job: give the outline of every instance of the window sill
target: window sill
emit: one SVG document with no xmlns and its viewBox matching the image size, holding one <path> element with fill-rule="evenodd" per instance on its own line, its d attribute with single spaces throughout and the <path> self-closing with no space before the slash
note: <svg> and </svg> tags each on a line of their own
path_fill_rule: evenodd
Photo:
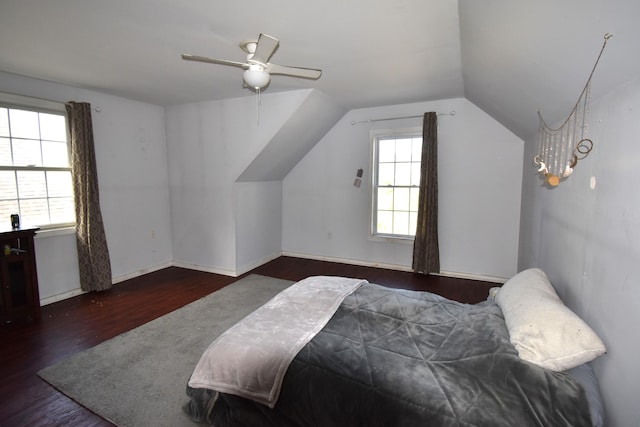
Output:
<svg viewBox="0 0 640 427">
<path fill-rule="evenodd" d="M 67 235 L 75 234 L 75 226 L 66 226 L 66 227 L 43 229 L 38 230 L 35 236 L 36 239 L 41 238 L 46 238 Z"/>
<path fill-rule="evenodd" d="M 411 236 L 407 237 L 402 236 L 382 235 L 370 235 L 368 240 L 378 242 L 388 243 L 409 244 L 413 245 L 414 241 L 414 237 Z"/>
</svg>

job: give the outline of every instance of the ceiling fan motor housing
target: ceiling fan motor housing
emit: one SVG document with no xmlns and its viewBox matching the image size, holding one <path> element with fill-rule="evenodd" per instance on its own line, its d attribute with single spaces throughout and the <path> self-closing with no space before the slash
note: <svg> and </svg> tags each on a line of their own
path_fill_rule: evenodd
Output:
<svg viewBox="0 0 640 427">
<path fill-rule="evenodd" d="M 269 84 L 272 73 L 273 74 L 317 80 L 322 74 L 321 70 L 315 69 L 277 65 L 269 62 L 271 57 L 277 49 L 279 45 L 278 39 L 268 35 L 261 33 L 258 40 L 248 40 L 240 43 L 241 49 L 247 53 L 246 62 L 242 62 L 212 58 L 188 54 L 183 54 L 182 58 L 186 60 L 239 67 L 245 70 L 243 74 L 243 80 L 246 86 L 258 92 Z"/>
</svg>

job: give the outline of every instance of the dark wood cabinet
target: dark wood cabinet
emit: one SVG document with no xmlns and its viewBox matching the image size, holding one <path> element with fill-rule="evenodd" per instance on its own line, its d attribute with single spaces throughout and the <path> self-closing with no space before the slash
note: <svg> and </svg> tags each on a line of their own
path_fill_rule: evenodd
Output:
<svg viewBox="0 0 640 427">
<path fill-rule="evenodd" d="M 20 321 L 40 321 L 40 304 L 34 243 L 34 237 L 38 228 L 30 228 L 28 229 L 18 229 L 0 232 L 0 322 L 5 323 Z"/>
</svg>

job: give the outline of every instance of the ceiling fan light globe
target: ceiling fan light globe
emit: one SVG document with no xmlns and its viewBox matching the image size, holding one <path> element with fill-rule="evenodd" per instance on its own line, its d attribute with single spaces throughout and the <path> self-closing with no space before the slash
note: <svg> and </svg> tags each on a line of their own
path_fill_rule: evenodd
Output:
<svg viewBox="0 0 640 427">
<path fill-rule="evenodd" d="M 246 84 L 250 87 L 257 90 L 265 87 L 270 81 L 270 74 L 266 71 L 262 69 L 253 67 L 246 70 L 243 75 L 243 79 Z"/>
</svg>

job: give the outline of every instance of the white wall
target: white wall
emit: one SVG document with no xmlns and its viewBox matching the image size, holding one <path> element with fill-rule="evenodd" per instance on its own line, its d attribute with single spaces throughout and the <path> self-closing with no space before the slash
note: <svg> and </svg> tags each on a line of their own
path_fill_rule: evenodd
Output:
<svg viewBox="0 0 640 427">
<path fill-rule="evenodd" d="M 290 253 L 407 268 L 411 261 L 411 245 L 368 240 L 369 196 L 369 131 L 375 127 L 420 126 L 420 119 L 351 126 L 351 120 L 417 114 L 432 110 L 443 112 L 456 110 L 457 116 L 440 116 L 441 193 L 441 245 L 443 270 L 480 276 L 509 277 L 515 268 L 520 183 L 508 178 L 520 175 L 521 141 L 466 100 L 460 99 L 350 111 L 291 172 L 284 182 L 236 182 L 242 174 L 310 94 L 308 90 L 263 95 L 259 123 L 255 96 L 165 108 L 87 90 L 1 73 L 0 87 L 2 91 L 64 102 L 72 100 L 89 102 L 101 112 L 94 112 L 94 132 L 103 213 L 115 283 L 171 264 L 232 275 L 236 275 L 278 255 L 283 250 Z M 36 242 L 41 296 L 47 303 L 79 292 L 74 235 L 41 233 Z M 366 170 L 364 185 L 358 190 L 352 186 L 356 169 Z"/>
<path fill-rule="evenodd" d="M 175 106 L 166 108 L 166 121 L 171 203 L 171 221 L 174 261 L 176 265 L 234 276 L 257 262 L 273 256 L 277 244 L 279 254 L 280 237 L 274 237 L 274 231 L 279 231 L 281 220 L 280 184 L 252 183 L 235 183 L 239 177 L 308 95 L 307 90 L 262 95 L 258 121 L 255 97 L 251 96 L 225 100 Z M 244 226 L 263 232 L 252 237 L 260 242 L 254 247 L 248 241 Z M 262 203 L 267 203 L 260 217 L 256 211 Z M 270 200 L 261 191 L 266 191 Z"/>
<path fill-rule="evenodd" d="M 235 183 L 234 187 L 236 222 L 236 241 L 237 249 L 236 253 L 237 273 L 241 274 L 280 256 L 282 241 L 282 181 L 268 181 L 264 182 Z"/>
<path fill-rule="evenodd" d="M 114 281 L 118 281 L 166 266 L 172 261 L 169 215 L 169 196 L 164 123 L 164 109 L 161 107 L 86 90 L 0 72 L 0 91 L 41 98 L 61 102 L 73 101 L 90 102 L 94 108 L 99 108 L 100 112 L 93 111 L 93 128 L 100 189 L 101 206 L 110 254 Z M 79 283 L 75 239 L 74 235 L 40 233 L 36 238 L 37 265 L 41 300 L 48 302 L 79 292 Z"/>
<path fill-rule="evenodd" d="M 289 254 L 410 269 L 412 258 L 412 244 L 369 240 L 371 167 L 370 162 L 370 129 L 399 129 L 422 126 L 421 119 L 374 122 L 352 125 L 351 121 L 418 115 L 428 111 L 448 113 L 455 109 L 456 116 L 438 116 L 439 162 L 439 227 L 442 270 L 458 274 L 506 279 L 516 272 L 519 228 L 521 181 L 523 141 L 514 135 L 464 98 L 349 111 L 287 176 L 283 183 L 283 251 Z M 365 170 L 361 188 L 352 186 L 359 168 Z"/>
<path fill-rule="evenodd" d="M 638 167 L 640 124 L 637 115 L 640 108 L 640 78 L 591 103 L 589 134 L 595 144 L 592 153 L 579 163 L 571 177 L 553 190 L 542 188 L 531 162 L 537 145 L 535 137 L 526 141 L 525 148 L 519 269 L 538 267 L 544 269 L 566 304 L 582 317 L 602 338 L 608 349 L 607 354 L 597 359 L 594 363 L 606 404 L 607 426 L 637 426 L 640 415 L 637 397 L 640 393 L 637 356 L 640 352 L 638 325 L 640 321 L 640 271 L 637 264 L 640 259 L 640 199 L 637 192 L 640 187 L 640 171 Z M 589 188 L 592 175 L 597 180 L 595 189 Z"/>
</svg>

